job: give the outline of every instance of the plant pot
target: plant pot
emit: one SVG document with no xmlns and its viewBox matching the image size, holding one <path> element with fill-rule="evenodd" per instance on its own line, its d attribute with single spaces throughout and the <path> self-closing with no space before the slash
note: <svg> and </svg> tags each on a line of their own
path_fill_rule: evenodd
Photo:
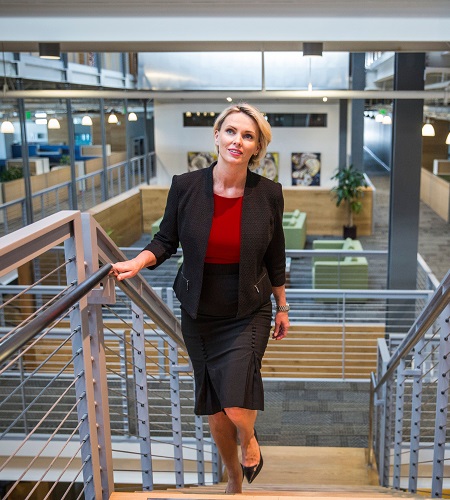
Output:
<svg viewBox="0 0 450 500">
<path fill-rule="evenodd" d="M 353 225 L 354 226 L 350 226 L 344 225 L 343 228 L 343 238 L 345 239 L 347 238 L 356 239 L 357 235 L 357 227 Z"/>
</svg>

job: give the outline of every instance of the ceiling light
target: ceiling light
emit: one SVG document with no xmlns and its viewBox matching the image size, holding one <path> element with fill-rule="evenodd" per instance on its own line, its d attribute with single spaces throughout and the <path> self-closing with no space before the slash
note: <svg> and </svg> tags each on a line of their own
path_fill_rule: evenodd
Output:
<svg viewBox="0 0 450 500">
<path fill-rule="evenodd" d="M 112 124 L 116 124 L 118 123 L 118 119 L 117 116 L 114 111 L 112 111 L 108 118 L 108 123 Z"/>
<path fill-rule="evenodd" d="M 426 122 L 423 126 L 422 129 L 422 136 L 427 137 L 434 137 L 435 135 L 435 131 L 433 126 L 430 122 L 428 118 Z"/>
<path fill-rule="evenodd" d="M 3 121 L 0 127 L 0 132 L 4 134 L 13 134 L 15 131 L 14 126 L 11 121 L 7 120 Z"/>
<path fill-rule="evenodd" d="M 323 43 L 319 42 L 315 42 L 311 43 L 306 42 L 304 43 L 303 44 L 303 56 L 322 56 L 323 48 Z"/>
<path fill-rule="evenodd" d="M 450 145 L 450 132 L 449 132 L 446 139 L 445 143 L 448 145 Z"/>
<path fill-rule="evenodd" d="M 48 129 L 61 129 L 59 121 L 55 118 L 51 118 L 48 122 Z"/>
<path fill-rule="evenodd" d="M 228 102 L 232 102 L 233 99 L 231 97 L 227 97 L 226 99 Z"/>
<path fill-rule="evenodd" d="M 45 118 L 47 117 L 47 113 L 45 112 L 36 112 L 35 114 L 35 118 L 36 118 L 40 119 Z"/>
<path fill-rule="evenodd" d="M 93 125 L 92 118 L 88 115 L 83 116 L 83 117 L 81 121 L 81 125 L 87 126 L 91 126 Z"/>
<path fill-rule="evenodd" d="M 39 56 L 40 58 L 49 59 L 60 59 L 60 44 L 58 43 L 39 43 Z"/>
<path fill-rule="evenodd" d="M 384 115 L 380 113 L 378 113 L 375 118 L 375 121 L 381 123 L 383 122 Z"/>
<path fill-rule="evenodd" d="M 130 112 L 128 116 L 128 121 L 137 121 L 138 119 L 137 115 L 135 114 L 137 113 L 131 112 Z"/>
<path fill-rule="evenodd" d="M 388 115 L 384 115 L 382 120 L 382 124 L 387 125 L 388 125 L 392 124 L 392 120 L 390 116 Z"/>
<path fill-rule="evenodd" d="M 322 102 L 327 102 L 328 100 L 328 99 L 325 95 L 322 100 L 324 101 Z"/>
<path fill-rule="evenodd" d="M 35 120 L 35 124 L 38 125 L 47 125 L 47 119 L 45 118 L 36 118 Z"/>
</svg>

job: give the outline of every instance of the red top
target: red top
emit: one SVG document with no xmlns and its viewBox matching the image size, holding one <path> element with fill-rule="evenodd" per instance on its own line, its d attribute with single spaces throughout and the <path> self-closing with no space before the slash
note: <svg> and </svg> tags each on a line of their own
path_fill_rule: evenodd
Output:
<svg viewBox="0 0 450 500">
<path fill-rule="evenodd" d="M 241 221 L 242 203 L 243 197 L 235 198 L 227 198 L 214 194 L 214 213 L 205 260 L 206 263 L 223 264 L 229 264 L 238 263 L 240 258 Z"/>
</svg>

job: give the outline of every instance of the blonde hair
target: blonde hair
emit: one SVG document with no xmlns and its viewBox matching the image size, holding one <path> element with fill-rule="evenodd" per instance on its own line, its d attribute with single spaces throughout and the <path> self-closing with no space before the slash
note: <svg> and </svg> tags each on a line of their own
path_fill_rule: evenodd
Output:
<svg viewBox="0 0 450 500">
<path fill-rule="evenodd" d="M 257 126 L 259 133 L 258 141 L 259 145 L 259 150 L 257 154 L 252 156 L 248 165 L 249 168 L 255 168 L 260 164 L 261 159 L 265 157 L 268 145 L 272 138 L 271 126 L 260 111 L 255 107 L 247 103 L 238 103 L 240 104 L 230 106 L 221 112 L 215 121 L 213 129 L 213 133 L 220 130 L 227 116 L 233 113 L 244 113 L 253 119 Z M 218 153 L 218 149 L 216 145 L 216 149 Z"/>
</svg>

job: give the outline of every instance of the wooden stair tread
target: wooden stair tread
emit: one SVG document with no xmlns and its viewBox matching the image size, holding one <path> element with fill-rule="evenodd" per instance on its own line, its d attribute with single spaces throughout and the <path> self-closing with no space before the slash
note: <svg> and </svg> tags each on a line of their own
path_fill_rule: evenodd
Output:
<svg viewBox="0 0 450 500">
<path fill-rule="evenodd" d="M 362 448 L 275 446 L 261 446 L 264 459 L 264 470 L 252 485 L 244 484 L 243 494 L 238 496 L 250 500 L 293 500 L 299 498 L 311 498 L 318 500 L 338 498 L 342 499 L 371 500 L 396 498 L 411 499 L 426 498 L 416 495 L 393 491 L 378 486 L 378 478 L 376 472 L 366 466 L 366 450 Z M 109 500 L 183 499 L 188 500 L 222 500 L 230 495 L 225 495 L 225 483 L 210 486 L 195 486 L 177 489 L 157 490 L 151 492 L 113 493 Z"/>
</svg>

